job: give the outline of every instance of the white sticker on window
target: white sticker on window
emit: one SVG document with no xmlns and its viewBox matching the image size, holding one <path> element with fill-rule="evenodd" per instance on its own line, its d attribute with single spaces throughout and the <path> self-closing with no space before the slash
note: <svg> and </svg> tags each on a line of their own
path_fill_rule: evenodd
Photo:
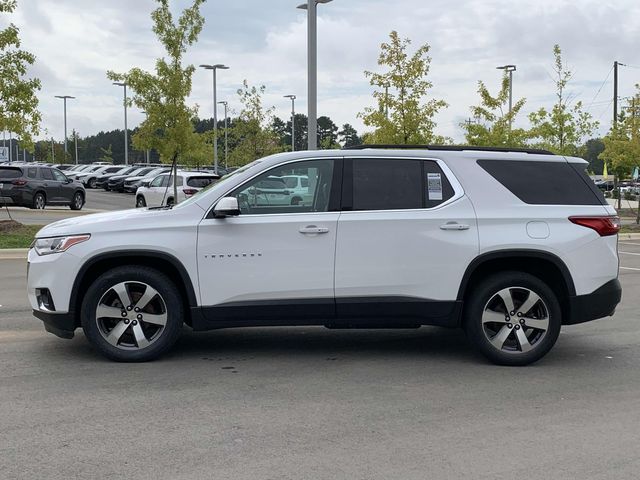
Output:
<svg viewBox="0 0 640 480">
<path fill-rule="evenodd" d="M 428 200 L 443 200 L 441 173 L 427 173 Z"/>
</svg>

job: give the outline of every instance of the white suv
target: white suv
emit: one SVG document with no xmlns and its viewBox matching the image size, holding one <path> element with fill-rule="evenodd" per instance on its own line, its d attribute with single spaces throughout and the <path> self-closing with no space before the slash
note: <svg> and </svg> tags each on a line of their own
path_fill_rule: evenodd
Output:
<svg viewBox="0 0 640 480">
<path fill-rule="evenodd" d="M 522 366 L 542 358 L 555 343 L 562 325 L 579 323 L 611 315 L 621 298 L 617 250 L 618 217 L 584 171 L 586 161 L 533 150 L 486 150 L 468 147 L 424 147 L 420 149 L 363 148 L 358 150 L 294 152 L 266 157 L 236 171 L 176 206 L 95 214 L 52 223 L 41 230 L 29 254 L 28 295 L 36 316 L 44 321 L 46 330 L 67 339 L 81 326 L 90 342 L 107 357 L 121 361 L 144 361 L 160 356 L 174 344 L 184 322 L 195 331 L 240 326 L 322 325 L 333 328 L 403 328 L 430 325 L 464 328 L 471 342 L 494 363 Z M 294 175 L 306 176 L 312 201 L 304 205 L 251 203 L 251 192 L 266 179 Z"/>
<path fill-rule="evenodd" d="M 188 198 L 220 177 L 218 176 L 204 172 L 200 172 L 182 171 L 178 170 L 176 177 L 171 173 L 164 173 L 154 178 L 146 185 L 144 184 L 137 189 L 136 194 L 136 207 L 172 205 L 176 203 L 174 199 L 174 179 L 176 179 L 176 187 L 178 203 Z"/>
</svg>

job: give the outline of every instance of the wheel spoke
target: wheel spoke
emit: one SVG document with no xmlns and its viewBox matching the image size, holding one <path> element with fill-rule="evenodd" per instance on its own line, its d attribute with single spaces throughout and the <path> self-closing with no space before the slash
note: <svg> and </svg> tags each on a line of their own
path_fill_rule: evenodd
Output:
<svg viewBox="0 0 640 480">
<path fill-rule="evenodd" d="M 147 323 L 164 326 L 166 325 L 167 318 L 167 314 L 166 313 L 160 314 L 151 314 L 145 313 L 143 316 L 143 321 Z"/>
<path fill-rule="evenodd" d="M 147 285 L 144 294 L 140 298 L 135 305 L 135 308 L 140 308 L 138 309 L 143 310 L 148 304 L 158 293 L 153 287 Z"/>
<path fill-rule="evenodd" d="M 537 303 L 541 300 L 539 296 L 535 293 L 533 291 L 529 291 L 528 299 L 522 304 L 517 312 L 522 314 L 522 316 L 526 316 L 527 312 L 529 312 L 535 305 Z"/>
<path fill-rule="evenodd" d="M 129 326 L 129 324 L 125 324 L 125 322 L 121 320 L 109 333 L 106 338 L 108 342 L 115 346 L 117 346 L 120 339 Z"/>
<path fill-rule="evenodd" d="M 508 313 L 514 311 L 514 304 L 510 288 L 506 288 L 498 292 L 498 294 L 501 297 L 504 304 L 506 308 Z"/>
<path fill-rule="evenodd" d="M 482 324 L 489 323 L 506 323 L 505 313 L 496 312 L 492 310 L 485 310 L 482 317 Z"/>
<path fill-rule="evenodd" d="M 144 348 L 150 344 L 148 343 L 150 343 L 146 337 L 140 324 L 138 323 L 134 325 L 133 325 L 132 329 L 135 337 L 138 348 Z"/>
<path fill-rule="evenodd" d="M 506 340 L 510 334 L 512 330 L 505 325 L 504 325 L 498 333 L 492 338 L 490 340 L 494 347 L 501 350 Z"/>
<path fill-rule="evenodd" d="M 545 331 L 548 329 L 549 323 L 549 318 L 547 317 L 548 318 L 538 319 L 527 318 L 525 319 L 526 327 L 524 328 L 532 328 Z"/>
<path fill-rule="evenodd" d="M 524 333 L 524 329 L 521 328 L 516 330 L 516 337 L 519 344 L 522 352 L 527 352 L 531 350 L 533 348 L 531 344 L 530 344 L 525 332 Z"/>
<path fill-rule="evenodd" d="M 112 288 L 119 298 L 121 303 L 124 308 L 131 305 L 131 300 L 128 292 L 126 287 L 126 283 L 122 282 L 113 286 Z"/>
<path fill-rule="evenodd" d="M 120 308 L 107 306 L 103 304 L 99 304 L 96 310 L 96 318 L 117 318 L 121 319 L 122 317 L 121 313 L 122 311 Z"/>
</svg>

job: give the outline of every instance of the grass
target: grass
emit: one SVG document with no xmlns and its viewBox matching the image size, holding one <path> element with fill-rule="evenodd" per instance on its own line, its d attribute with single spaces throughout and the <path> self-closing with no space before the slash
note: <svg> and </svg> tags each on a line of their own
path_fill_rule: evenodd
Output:
<svg viewBox="0 0 640 480">
<path fill-rule="evenodd" d="M 28 248 L 32 242 L 35 235 L 43 226 L 41 225 L 23 225 L 14 221 L 0 221 L 0 249 L 13 248 Z"/>
<path fill-rule="evenodd" d="M 640 225 L 633 223 L 635 224 L 630 224 L 622 225 L 620 232 L 621 233 L 640 233 Z"/>
</svg>

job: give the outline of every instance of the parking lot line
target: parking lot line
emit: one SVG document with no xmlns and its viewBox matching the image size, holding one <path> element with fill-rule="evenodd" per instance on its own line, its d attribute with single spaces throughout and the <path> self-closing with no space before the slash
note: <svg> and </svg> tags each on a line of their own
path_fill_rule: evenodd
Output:
<svg viewBox="0 0 640 480">
<path fill-rule="evenodd" d="M 640 246 L 640 243 L 624 242 L 620 242 L 621 245 L 629 245 Z"/>
<path fill-rule="evenodd" d="M 637 253 L 627 252 L 620 251 L 617 253 L 631 255 L 640 256 L 640 253 Z"/>
<path fill-rule="evenodd" d="M 621 266 L 618 268 L 628 270 L 640 271 L 640 268 L 625 267 Z"/>
</svg>

